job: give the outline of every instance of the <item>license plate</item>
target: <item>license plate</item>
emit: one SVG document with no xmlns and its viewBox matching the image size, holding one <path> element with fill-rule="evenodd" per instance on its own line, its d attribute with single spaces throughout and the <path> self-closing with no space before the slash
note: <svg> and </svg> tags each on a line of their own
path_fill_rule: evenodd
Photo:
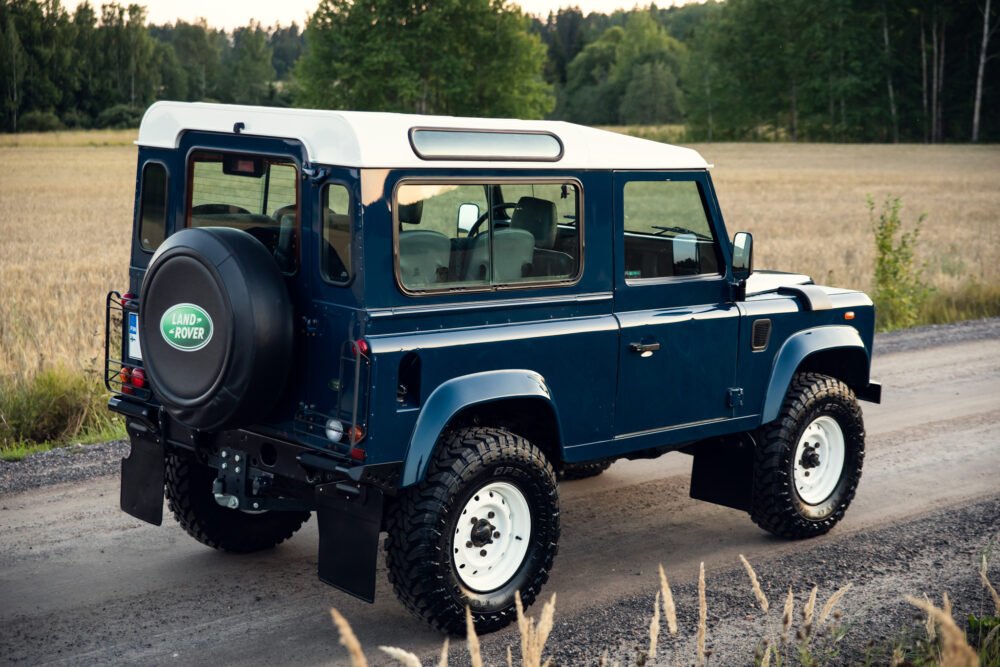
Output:
<svg viewBox="0 0 1000 667">
<path fill-rule="evenodd" d="M 128 313 L 128 356 L 133 359 L 141 360 L 142 356 L 139 338 L 138 317 L 138 313 Z"/>
</svg>

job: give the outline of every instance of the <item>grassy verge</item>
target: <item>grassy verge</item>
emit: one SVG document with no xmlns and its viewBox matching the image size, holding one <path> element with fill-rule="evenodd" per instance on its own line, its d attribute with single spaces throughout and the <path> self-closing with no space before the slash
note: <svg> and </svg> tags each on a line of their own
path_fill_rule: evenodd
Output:
<svg viewBox="0 0 1000 667">
<path fill-rule="evenodd" d="M 918 315 L 918 324 L 946 324 L 960 321 L 1000 316 L 1000 285 L 991 285 L 979 283 L 968 283 L 951 290 L 934 291 L 930 294 Z"/>
<path fill-rule="evenodd" d="M 7 460 L 18 460 L 29 454 L 62 445 L 79 442 L 86 443 L 101 442 L 125 436 L 123 423 L 106 408 L 107 394 L 96 373 L 88 373 L 58 366 L 27 375 L 0 378 L 0 458 Z"/>
</svg>

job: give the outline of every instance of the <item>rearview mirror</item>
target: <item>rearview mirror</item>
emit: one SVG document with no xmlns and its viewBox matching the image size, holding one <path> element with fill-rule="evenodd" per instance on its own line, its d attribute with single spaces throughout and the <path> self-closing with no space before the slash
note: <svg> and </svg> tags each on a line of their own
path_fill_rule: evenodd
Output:
<svg viewBox="0 0 1000 667">
<path fill-rule="evenodd" d="M 752 274 L 753 270 L 752 250 L 753 244 L 753 239 L 751 234 L 746 232 L 739 232 L 734 236 L 733 245 L 733 276 L 736 281 L 744 281 Z"/>
<path fill-rule="evenodd" d="M 464 203 L 459 206 L 457 220 L 457 228 L 459 232 L 467 234 L 471 231 L 480 216 L 480 210 L 478 205 L 474 203 Z"/>
</svg>

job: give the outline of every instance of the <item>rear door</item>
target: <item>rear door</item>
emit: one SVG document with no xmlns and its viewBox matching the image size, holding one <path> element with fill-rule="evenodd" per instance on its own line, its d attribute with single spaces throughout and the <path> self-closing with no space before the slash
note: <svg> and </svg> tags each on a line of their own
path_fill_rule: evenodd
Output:
<svg viewBox="0 0 1000 667">
<path fill-rule="evenodd" d="M 616 216 L 616 270 L 615 312 L 621 327 L 619 358 L 620 368 L 615 413 L 615 433 L 618 438 L 696 427 L 732 416 L 728 395 L 735 374 L 739 314 L 727 279 L 728 243 L 722 243 L 723 228 L 714 208 L 711 186 L 706 173 L 644 172 L 617 172 L 614 181 Z"/>
</svg>

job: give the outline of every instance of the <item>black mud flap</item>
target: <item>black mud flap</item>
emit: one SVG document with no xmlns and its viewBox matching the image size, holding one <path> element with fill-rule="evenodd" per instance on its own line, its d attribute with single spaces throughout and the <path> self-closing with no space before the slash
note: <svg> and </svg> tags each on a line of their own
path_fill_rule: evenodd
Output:
<svg viewBox="0 0 1000 667">
<path fill-rule="evenodd" d="M 131 449 L 129 457 L 122 460 L 121 471 L 121 488 L 120 503 L 123 511 L 134 517 L 158 526 L 162 524 L 164 495 L 165 455 L 162 446 L 154 439 L 131 433 Z"/>
<path fill-rule="evenodd" d="M 375 488 L 335 482 L 316 487 L 317 518 L 319 529 L 319 555 L 318 574 L 321 581 L 367 602 L 375 602 L 376 564 L 383 509 L 383 493 Z"/>
<path fill-rule="evenodd" d="M 749 511 L 751 507 L 753 488 L 753 460 L 755 448 L 750 437 L 713 440 L 702 442 L 695 449 L 690 491 L 691 498 L 709 502 L 740 510 Z"/>
</svg>

